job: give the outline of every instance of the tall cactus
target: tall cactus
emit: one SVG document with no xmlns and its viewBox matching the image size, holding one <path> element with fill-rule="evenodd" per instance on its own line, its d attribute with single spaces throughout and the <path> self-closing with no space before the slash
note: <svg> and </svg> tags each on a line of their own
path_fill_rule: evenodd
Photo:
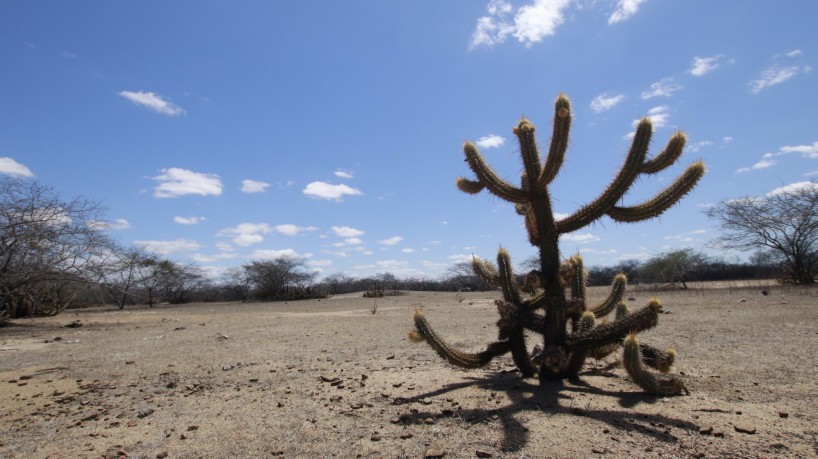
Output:
<svg viewBox="0 0 818 459">
<path fill-rule="evenodd" d="M 595 199 L 566 218 L 555 219 L 548 187 L 560 171 L 568 144 L 572 116 L 570 100 L 562 94 L 556 100 L 552 136 L 546 160 L 542 163 L 536 142 L 534 125 L 527 119 L 522 119 L 513 131 L 519 142 L 523 168 L 520 187 L 504 181 L 487 164 L 474 144 L 468 141 L 464 146 L 466 160 L 477 179 L 458 178 L 457 185 L 461 191 L 472 194 L 485 190 L 515 205 L 516 212 L 523 216 L 530 243 L 539 249 L 539 269 L 530 273 L 523 289 L 517 282 L 508 252 L 500 248 L 496 264 L 475 258 L 472 263 L 475 274 L 501 290 L 503 298 L 495 302 L 499 313 L 497 340 L 478 353 L 463 352 L 452 347 L 435 332 L 421 311 L 417 310 L 414 316 L 415 327 L 409 334 L 411 341 L 425 341 L 441 356 L 452 364 L 466 368 L 477 368 L 487 364 L 494 358 L 509 352 L 524 378 L 538 374 L 540 380 L 575 378 L 587 357 L 603 358 L 624 345 L 624 366 L 635 382 L 648 392 L 659 395 L 676 395 L 686 390 L 680 379 L 670 375 L 654 375 L 645 365 L 666 373 L 673 362 L 675 350 L 663 351 L 638 342 L 636 333 L 656 326 L 661 305 L 656 298 L 643 308 L 631 313 L 621 300 L 628 281 L 622 273 L 614 279 L 609 297 L 598 305 L 588 306 L 586 299 L 586 274 L 579 254 L 561 262 L 558 243 L 560 236 L 587 226 L 606 215 L 617 222 L 637 222 L 657 217 L 691 191 L 706 170 L 703 162 L 694 162 L 671 184 L 651 199 L 632 206 L 618 205 L 640 175 L 660 172 L 675 163 L 682 153 L 687 137 L 681 132 L 675 133 L 661 152 L 651 158 L 647 157 L 652 131 L 651 121 L 644 117 L 638 124 L 631 147 L 621 168 L 607 188 Z M 542 344 L 529 354 L 525 335 L 532 332 L 542 336 Z M 602 319 L 615 309 L 616 313 L 612 322 Z"/>
</svg>

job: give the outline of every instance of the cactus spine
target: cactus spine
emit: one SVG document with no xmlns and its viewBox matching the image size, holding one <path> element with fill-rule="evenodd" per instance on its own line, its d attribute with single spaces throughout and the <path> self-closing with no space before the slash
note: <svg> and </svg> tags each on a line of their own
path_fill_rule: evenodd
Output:
<svg viewBox="0 0 818 459">
<path fill-rule="evenodd" d="M 624 275 L 617 275 L 613 282 L 610 295 L 599 305 L 588 307 L 586 300 L 586 274 L 581 257 L 577 255 L 561 262 L 558 242 L 561 235 L 586 227 L 604 216 L 619 222 L 637 222 L 657 217 L 691 191 L 706 170 L 703 162 L 694 162 L 668 186 L 647 201 L 629 206 L 618 205 L 639 176 L 655 174 L 673 165 L 681 156 L 686 140 L 684 133 L 676 132 L 660 153 L 648 159 L 648 150 L 653 131 L 650 120 L 644 117 L 638 124 L 631 147 L 619 172 L 597 198 L 581 207 L 567 218 L 555 219 L 548 187 L 559 173 L 567 150 L 572 117 L 570 100 L 561 94 L 555 102 L 552 136 L 545 161 L 541 162 L 533 124 L 528 120 L 522 119 L 513 131 L 518 140 L 523 164 L 520 186 L 506 182 L 489 167 L 475 144 L 467 141 L 463 148 L 467 164 L 476 178 L 459 178 L 456 183 L 461 191 L 474 195 L 484 190 L 514 205 L 516 212 L 523 216 L 529 242 L 539 250 L 539 269 L 529 273 L 523 286 L 518 285 L 509 254 L 504 248 L 499 250 L 496 264 L 476 258 L 472 262 L 476 275 L 502 291 L 503 299 L 495 301 L 500 318 L 497 322 L 498 339 L 479 353 L 467 353 L 455 349 L 438 336 L 420 310 L 415 311 L 415 327 L 409 334 L 412 341 L 425 341 L 441 356 L 454 365 L 466 368 L 486 366 L 493 358 L 510 352 L 523 377 L 538 375 L 541 380 L 576 377 L 587 357 L 602 358 L 624 345 L 625 367 L 635 382 L 648 392 L 661 395 L 676 395 L 685 390 L 683 383 L 675 376 L 652 374 L 644 365 L 668 372 L 676 351 L 663 351 L 637 343 L 636 332 L 655 327 L 661 306 L 658 300 L 652 300 L 643 308 L 632 312 L 621 302 L 627 281 Z M 542 344 L 535 353 L 528 353 L 525 334 L 533 332 L 542 336 Z M 603 318 L 615 310 L 615 318 L 610 322 Z"/>
</svg>

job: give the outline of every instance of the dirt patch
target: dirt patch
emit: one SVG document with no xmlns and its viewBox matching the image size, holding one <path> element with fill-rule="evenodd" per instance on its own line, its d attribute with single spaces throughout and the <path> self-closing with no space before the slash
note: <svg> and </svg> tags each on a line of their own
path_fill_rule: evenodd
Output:
<svg viewBox="0 0 818 459">
<path fill-rule="evenodd" d="M 109 308 L 88 309 L 50 318 L 21 321 L 22 325 L 0 330 L 0 458 L 54 457 L 420 457 L 433 448 L 451 457 L 813 457 L 818 455 L 818 358 L 818 291 L 772 290 L 765 296 L 755 289 L 731 289 L 660 293 L 665 309 L 658 328 L 642 335 L 642 341 L 679 350 L 675 372 L 682 374 L 691 396 L 660 398 L 644 395 L 617 364 L 618 356 L 586 365 L 578 381 L 540 384 L 536 379 L 521 379 L 509 358 L 498 359 L 483 370 L 465 371 L 451 367 L 425 345 L 410 344 L 406 338 L 414 307 L 423 307 L 432 325 L 451 343 L 473 351 L 495 339 L 493 293 L 416 293 L 380 299 L 373 315 L 373 300 L 350 295 L 318 301 L 253 304 L 206 304 L 117 311 Z M 652 293 L 631 291 L 634 306 L 645 304 Z M 606 289 L 591 289 L 592 298 L 604 298 Z M 64 327 L 77 319 L 83 326 Z"/>
</svg>

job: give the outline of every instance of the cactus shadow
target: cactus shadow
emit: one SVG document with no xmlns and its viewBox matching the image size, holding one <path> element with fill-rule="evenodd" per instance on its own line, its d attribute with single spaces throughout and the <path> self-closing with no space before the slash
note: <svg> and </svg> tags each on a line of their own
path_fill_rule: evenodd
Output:
<svg viewBox="0 0 818 459">
<path fill-rule="evenodd" d="M 665 443 L 674 443 L 678 440 L 671 432 L 671 428 L 694 432 L 698 432 L 698 426 L 688 421 L 668 415 L 633 412 L 632 408 L 640 404 L 654 404 L 658 398 L 641 392 L 616 392 L 596 387 L 581 379 L 566 381 L 546 381 L 541 383 L 535 379 L 522 379 L 515 373 L 495 372 L 485 378 L 468 376 L 465 381 L 445 385 L 437 389 L 403 399 L 402 403 L 411 404 L 468 388 L 478 387 L 488 391 L 490 395 L 485 407 L 444 411 L 414 410 L 400 417 L 403 423 L 423 423 L 427 418 L 453 417 L 470 424 L 499 422 L 503 429 L 502 452 L 519 452 L 530 442 L 530 431 L 518 417 L 526 412 L 539 413 L 547 419 L 558 414 L 577 416 L 595 420 L 610 427 L 612 431 L 634 431 Z M 577 394 L 585 394 L 618 399 L 618 404 L 622 409 L 592 409 L 587 405 L 582 407 Z M 507 398 L 496 397 L 503 392 Z"/>
</svg>

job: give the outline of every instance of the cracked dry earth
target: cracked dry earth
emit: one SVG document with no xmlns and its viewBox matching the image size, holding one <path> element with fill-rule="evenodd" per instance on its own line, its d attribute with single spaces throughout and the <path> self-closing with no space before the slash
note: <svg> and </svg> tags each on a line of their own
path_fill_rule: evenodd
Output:
<svg viewBox="0 0 818 459">
<path fill-rule="evenodd" d="M 579 381 L 541 384 L 535 379 L 521 379 L 507 356 L 496 360 L 485 369 L 466 371 L 449 366 L 424 344 L 410 344 L 406 338 L 414 308 L 422 306 L 433 326 L 454 345 L 477 351 L 495 337 L 495 293 L 419 293 L 373 300 L 347 294 L 319 301 L 245 304 L 200 304 L 124 309 L 99 308 L 71 311 L 56 317 L 15 321 L 0 331 L 0 458 L 17 458 L 360 457 L 367 458 L 476 457 L 491 458 L 600 457 L 604 458 L 661 457 L 816 457 L 818 453 L 818 291 L 768 287 L 770 295 L 760 295 L 760 288 L 698 288 L 660 294 L 666 311 L 655 330 L 642 334 L 642 341 L 679 350 L 675 372 L 681 373 L 692 395 L 659 399 L 643 394 L 618 365 L 618 356 L 586 364 Z M 644 305 L 652 294 L 631 289 L 627 295 L 634 306 Z M 590 289 L 591 299 L 602 299 L 608 289 Z"/>
</svg>

